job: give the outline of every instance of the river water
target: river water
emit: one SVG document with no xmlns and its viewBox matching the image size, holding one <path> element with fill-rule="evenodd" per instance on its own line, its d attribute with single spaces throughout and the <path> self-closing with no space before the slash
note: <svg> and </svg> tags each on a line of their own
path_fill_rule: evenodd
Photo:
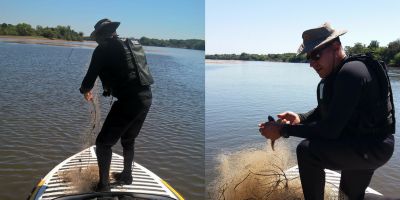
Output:
<svg viewBox="0 0 400 200">
<path fill-rule="evenodd" d="M 89 136 L 93 121 L 93 110 L 90 104 L 84 100 L 78 89 L 85 74 L 90 61 L 93 48 L 77 47 L 62 47 L 43 45 L 7 43 L 0 41 L 0 149 L 0 199 L 16 200 L 26 198 L 35 184 L 60 162 L 83 149 L 89 143 L 93 143 L 94 134 Z M 203 199 L 204 193 L 204 57 L 204 51 L 169 48 L 145 47 L 149 64 L 155 80 L 153 87 L 153 103 L 142 130 L 136 141 L 135 161 L 143 165 L 164 179 L 187 199 Z M 98 108 L 96 120 L 101 124 L 109 110 L 111 98 L 101 97 L 100 85 L 94 88 Z M 122 151 L 119 143 L 113 148 L 118 154 Z"/>
<path fill-rule="evenodd" d="M 216 169 L 219 165 L 219 156 L 232 154 L 232 153 L 256 147 L 261 147 L 265 145 L 265 139 L 258 132 L 258 123 L 267 121 L 267 115 L 275 116 L 281 112 L 289 110 L 300 113 L 308 111 L 316 106 L 316 87 L 320 79 L 313 69 L 306 64 L 276 63 L 271 62 L 241 61 L 207 61 L 205 70 L 206 112 L 206 148 L 205 152 L 206 166 L 206 185 L 210 185 L 218 174 Z M 400 133 L 395 134 L 396 142 L 395 151 L 389 162 L 375 172 L 370 186 L 385 195 L 396 197 L 400 196 L 399 188 L 400 182 L 400 168 L 399 164 L 400 158 Z M 391 69 L 390 72 L 395 108 L 400 109 L 400 69 Z M 291 136 L 288 141 L 295 157 L 295 148 L 301 140 Z M 396 131 L 400 131 L 400 123 L 397 123 Z"/>
</svg>

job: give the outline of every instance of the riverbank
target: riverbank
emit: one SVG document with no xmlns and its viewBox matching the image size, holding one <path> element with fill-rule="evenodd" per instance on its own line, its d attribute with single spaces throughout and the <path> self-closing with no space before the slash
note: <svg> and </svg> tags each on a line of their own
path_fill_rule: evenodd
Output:
<svg viewBox="0 0 400 200">
<path fill-rule="evenodd" d="M 0 35 L 0 41 L 13 43 L 30 44 L 37 44 L 50 45 L 57 46 L 78 47 L 91 47 L 93 48 L 97 46 L 97 43 L 93 41 L 86 41 L 80 42 L 74 41 L 70 41 L 58 39 L 50 39 L 38 36 L 16 36 Z"/>
<path fill-rule="evenodd" d="M 56 46 L 77 47 L 85 47 L 94 48 L 98 45 L 95 41 L 91 41 L 85 40 L 81 42 L 77 41 L 71 41 L 59 39 L 49 39 L 44 37 L 38 36 L 18 36 L 0 35 L 0 41 L 13 43 L 30 44 L 34 44 L 49 45 Z M 170 48 L 189 49 L 196 50 L 198 49 L 190 48 L 179 47 L 169 46 L 160 46 L 139 42 L 144 46 L 148 46 L 163 47 Z"/>
<path fill-rule="evenodd" d="M 305 54 L 299 55 L 295 53 L 271 54 L 254 54 L 243 53 L 239 54 L 214 54 L 212 55 L 206 54 L 205 57 L 206 60 L 223 60 L 256 61 L 278 62 L 295 63 L 308 63 Z M 358 49 L 354 47 L 347 46 L 344 48 L 347 55 L 351 55 L 371 53 L 376 58 L 374 59 L 382 60 L 390 67 L 400 67 L 400 48 L 397 48 L 400 44 L 400 40 L 393 42 L 391 46 L 385 47 L 381 47 L 372 49 L 366 47 L 362 49 Z M 392 46 L 397 46 L 395 48 Z"/>
<path fill-rule="evenodd" d="M 239 60 L 217 60 L 209 59 L 205 59 L 205 63 L 208 64 L 239 64 L 245 62 L 247 61 Z"/>
</svg>

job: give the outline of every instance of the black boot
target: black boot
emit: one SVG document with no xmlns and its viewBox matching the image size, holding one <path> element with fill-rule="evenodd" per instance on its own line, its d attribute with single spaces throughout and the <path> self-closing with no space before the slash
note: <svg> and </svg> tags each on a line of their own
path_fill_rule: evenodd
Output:
<svg viewBox="0 0 400 200">
<path fill-rule="evenodd" d="M 132 167 L 134 155 L 134 151 L 133 149 L 129 150 L 125 150 L 125 148 L 123 152 L 124 160 L 124 168 L 122 172 L 120 173 L 116 173 L 114 176 L 115 179 L 118 184 L 124 184 L 128 185 L 132 184 Z"/>
<path fill-rule="evenodd" d="M 120 173 L 116 173 L 115 172 L 114 177 L 116 181 L 116 184 L 127 185 L 128 185 L 132 184 L 133 178 L 132 179 L 132 174 L 131 172 L 127 172 L 123 171 Z"/>
<path fill-rule="evenodd" d="M 100 182 L 96 185 L 96 188 L 94 190 L 97 192 L 108 192 L 112 191 L 110 189 L 110 185 L 108 184 L 104 184 Z"/>
<path fill-rule="evenodd" d="M 105 192 L 110 191 L 109 180 L 109 174 L 111 161 L 112 155 L 112 151 L 110 147 L 108 147 L 96 146 L 96 154 L 98 162 L 99 172 L 99 182 L 95 190 L 98 192 Z"/>
</svg>

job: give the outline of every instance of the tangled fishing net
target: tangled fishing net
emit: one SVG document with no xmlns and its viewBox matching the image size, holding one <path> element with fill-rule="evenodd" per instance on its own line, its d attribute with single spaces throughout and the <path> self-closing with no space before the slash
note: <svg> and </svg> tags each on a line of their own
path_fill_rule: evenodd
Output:
<svg viewBox="0 0 400 200">
<path fill-rule="evenodd" d="M 263 148 L 253 149 L 246 149 L 229 154 L 223 154 L 219 156 L 219 164 L 217 168 L 218 178 L 211 184 L 209 196 L 211 199 L 224 200 L 241 200 L 245 199 L 250 200 L 283 200 L 304 199 L 299 176 L 289 176 L 285 170 L 295 165 L 296 161 L 289 149 L 287 144 L 282 141 L 277 141 L 278 146 L 274 152 L 267 144 Z M 330 199 L 331 190 L 327 186 L 325 190 L 325 199 Z"/>
<path fill-rule="evenodd" d="M 89 166 L 82 168 L 77 168 L 72 170 L 64 171 L 60 173 L 61 181 L 65 183 L 69 184 L 73 187 L 70 193 L 84 193 L 93 192 L 98 182 L 99 177 L 98 173 L 99 174 L 97 165 L 89 165 Z"/>
</svg>

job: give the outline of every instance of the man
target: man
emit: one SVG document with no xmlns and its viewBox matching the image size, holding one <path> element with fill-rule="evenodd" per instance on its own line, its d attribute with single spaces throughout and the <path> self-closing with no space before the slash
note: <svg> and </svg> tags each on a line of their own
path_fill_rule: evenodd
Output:
<svg viewBox="0 0 400 200">
<path fill-rule="evenodd" d="M 380 83 L 377 73 L 363 62 L 353 58 L 347 57 L 342 47 L 339 37 L 348 31 L 337 31 L 331 28 L 329 24 L 325 23 L 320 27 L 304 31 L 302 36 L 303 42 L 299 49 L 298 54 L 306 53 L 310 63 L 321 78 L 317 91 L 318 106 L 307 113 L 299 114 L 292 112 L 285 112 L 277 115 L 284 123 L 268 122 L 260 125 L 260 133 L 267 138 L 273 140 L 283 137 L 295 136 L 305 138 L 297 147 L 297 158 L 302 186 L 305 199 L 323 199 L 324 195 L 325 174 L 323 169 L 341 170 L 340 190 L 350 199 L 363 199 L 367 187 L 375 170 L 387 162 L 392 155 L 394 148 L 394 111 L 390 87 Z M 386 99 L 385 104 L 379 105 L 381 98 Z M 385 95 L 381 95 L 381 91 L 386 91 Z"/>
<path fill-rule="evenodd" d="M 141 55 L 144 57 L 139 60 L 132 50 L 135 46 L 131 43 L 121 41 L 116 34 L 116 30 L 120 23 L 118 22 L 113 22 L 108 19 L 101 19 L 94 27 L 95 29 L 90 36 L 95 39 L 98 44 L 93 53 L 90 65 L 81 85 L 80 91 L 88 102 L 93 100 L 93 96 L 91 91 L 98 76 L 103 86 L 105 96 L 111 95 L 119 99 L 114 102 L 106 118 L 102 128 L 96 139 L 96 153 L 98 161 L 99 171 L 99 182 L 95 190 L 98 191 L 109 191 L 109 175 L 112 152 L 111 148 L 121 137 L 121 144 L 123 148 L 124 164 L 124 168 L 122 172 L 116 175 L 117 182 L 123 184 L 132 184 L 132 165 L 134 154 L 134 143 L 149 110 L 152 100 L 152 93 L 149 85 L 154 82 L 147 67 L 143 51 Z"/>
</svg>

